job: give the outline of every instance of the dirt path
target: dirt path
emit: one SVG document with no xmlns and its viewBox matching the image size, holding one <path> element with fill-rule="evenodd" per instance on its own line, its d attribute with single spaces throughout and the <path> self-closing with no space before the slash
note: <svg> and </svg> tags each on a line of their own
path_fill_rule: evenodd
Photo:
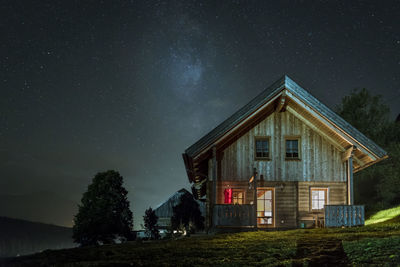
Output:
<svg viewBox="0 0 400 267">
<path fill-rule="evenodd" d="M 309 266 L 350 266 L 350 263 L 343 249 L 342 241 L 338 239 L 302 239 L 298 241 L 297 247 L 296 258 L 295 264 L 299 266 L 303 266 L 303 264 L 307 264 Z"/>
</svg>

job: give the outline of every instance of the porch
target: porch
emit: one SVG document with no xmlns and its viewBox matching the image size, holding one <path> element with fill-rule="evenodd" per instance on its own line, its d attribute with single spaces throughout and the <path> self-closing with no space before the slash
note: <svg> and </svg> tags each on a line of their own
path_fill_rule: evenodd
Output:
<svg viewBox="0 0 400 267">
<path fill-rule="evenodd" d="M 214 226 L 218 227 L 254 227 L 256 220 L 256 215 L 254 205 L 250 204 L 244 204 L 240 205 L 236 204 L 231 205 L 227 204 L 218 204 L 214 206 L 213 213 Z"/>
<path fill-rule="evenodd" d="M 363 226 L 365 220 L 364 205 L 324 205 L 324 211 L 321 216 L 310 216 L 310 220 L 313 220 L 314 226 L 325 227 L 342 227 Z M 218 204 L 214 206 L 213 213 L 214 227 L 232 227 L 255 228 L 256 223 L 258 222 L 258 227 L 263 226 L 259 224 L 257 219 L 254 205 L 250 204 L 234 205 Z M 302 218 L 298 218 L 299 223 Z M 274 228 L 275 224 L 270 225 Z"/>
<path fill-rule="evenodd" d="M 363 226 L 365 222 L 365 214 L 363 205 L 325 205 L 324 207 L 325 227 L 342 227 Z"/>
</svg>

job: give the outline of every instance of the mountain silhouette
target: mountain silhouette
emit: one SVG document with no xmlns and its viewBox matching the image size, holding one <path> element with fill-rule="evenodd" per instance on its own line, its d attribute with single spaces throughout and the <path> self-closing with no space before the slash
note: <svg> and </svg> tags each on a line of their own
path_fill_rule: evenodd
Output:
<svg viewBox="0 0 400 267">
<path fill-rule="evenodd" d="M 73 217 L 77 212 L 77 204 L 67 198 L 48 191 L 42 191 L 29 194 L 17 195 L 0 195 L 0 216 L 29 220 L 30 221 L 47 223 L 52 224 L 69 227 L 73 226 Z"/>
</svg>

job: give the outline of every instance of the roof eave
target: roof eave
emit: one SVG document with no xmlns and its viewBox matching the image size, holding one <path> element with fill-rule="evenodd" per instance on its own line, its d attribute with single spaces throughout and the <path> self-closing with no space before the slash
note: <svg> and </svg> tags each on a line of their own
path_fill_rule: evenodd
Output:
<svg viewBox="0 0 400 267">
<path fill-rule="evenodd" d="M 200 154 L 212 144 L 216 142 L 221 136 L 223 136 L 232 129 L 232 125 L 234 126 L 240 123 L 253 113 L 263 106 L 263 104 L 269 100 L 285 88 L 285 82 L 287 77 L 285 74 L 284 76 L 267 88 L 236 112 L 227 119 L 225 120 L 198 141 L 188 148 L 184 152 L 193 158 L 197 157 Z"/>
</svg>

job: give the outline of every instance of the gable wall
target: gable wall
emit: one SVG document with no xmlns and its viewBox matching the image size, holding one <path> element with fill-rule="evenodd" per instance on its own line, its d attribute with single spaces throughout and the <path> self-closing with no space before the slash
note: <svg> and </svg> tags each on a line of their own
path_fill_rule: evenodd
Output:
<svg viewBox="0 0 400 267">
<path fill-rule="evenodd" d="M 329 181 L 342 182 L 346 181 L 345 164 L 341 160 L 341 152 L 328 141 L 288 111 L 279 113 L 274 112 L 224 150 L 221 158 L 219 180 L 224 181 L 248 181 L 253 174 L 253 168 L 257 169 L 259 175 L 263 175 L 265 181 Z M 271 160 L 267 161 L 254 161 L 254 138 L 257 136 L 270 136 L 270 152 Z M 285 136 L 301 136 L 301 160 L 297 161 L 289 161 L 285 160 Z"/>
</svg>

